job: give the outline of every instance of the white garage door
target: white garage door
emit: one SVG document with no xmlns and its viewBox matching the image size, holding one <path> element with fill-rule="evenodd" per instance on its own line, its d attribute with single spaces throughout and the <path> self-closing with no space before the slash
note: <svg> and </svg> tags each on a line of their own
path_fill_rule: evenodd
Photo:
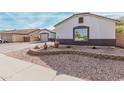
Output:
<svg viewBox="0 0 124 93">
<path fill-rule="evenodd" d="M 48 40 L 48 33 L 41 33 L 40 36 L 41 34 L 40 38 L 41 36 L 41 41 L 43 42 L 47 42 Z"/>
</svg>

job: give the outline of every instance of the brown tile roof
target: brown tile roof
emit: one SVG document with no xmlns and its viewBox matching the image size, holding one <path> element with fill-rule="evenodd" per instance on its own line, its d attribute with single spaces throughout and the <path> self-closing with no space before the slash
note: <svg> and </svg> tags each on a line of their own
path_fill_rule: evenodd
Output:
<svg viewBox="0 0 124 93">
<path fill-rule="evenodd" d="M 26 35 L 31 33 L 35 31 L 40 31 L 40 29 L 20 29 L 18 30 L 12 30 L 0 31 L 0 33 L 15 34 L 19 34 Z"/>
</svg>

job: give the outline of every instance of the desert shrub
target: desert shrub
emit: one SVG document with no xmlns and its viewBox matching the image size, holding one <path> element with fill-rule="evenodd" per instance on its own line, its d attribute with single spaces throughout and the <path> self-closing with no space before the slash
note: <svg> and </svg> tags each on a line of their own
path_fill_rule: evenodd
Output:
<svg viewBox="0 0 124 93">
<path fill-rule="evenodd" d="M 37 45 L 33 48 L 36 49 L 40 49 L 38 45 Z"/>
<path fill-rule="evenodd" d="M 122 26 L 116 26 L 116 33 L 121 33 L 123 30 Z"/>
<path fill-rule="evenodd" d="M 69 45 L 67 46 L 65 47 L 67 48 L 71 48 L 71 46 Z"/>
</svg>

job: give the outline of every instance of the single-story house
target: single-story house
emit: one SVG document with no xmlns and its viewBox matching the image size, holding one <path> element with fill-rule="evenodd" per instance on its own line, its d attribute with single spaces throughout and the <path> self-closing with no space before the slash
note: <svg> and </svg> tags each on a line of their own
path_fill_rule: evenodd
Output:
<svg viewBox="0 0 124 93">
<path fill-rule="evenodd" d="M 56 38 L 56 33 L 47 29 L 41 29 L 40 34 L 40 40 L 41 42 L 54 41 Z"/>
<path fill-rule="evenodd" d="M 59 43 L 66 44 L 70 44 L 87 45 L 96 45 L 111 46 L 115 46 L 116 41 L 115 32 L 115 24 L 117 20 L 116 20 L 102 16 L 94 14 L 87 12 L 88 13 L 83 13 L 75 14 L 66 19 L 59 23 L 54 26 L 55 27 L 54 31 L 56 32 L 56 38 L 61 42 Z"/>
<path fill-rule="evenodd" d="M 4 31 L 0 31 L 0 39 L 3 40 L 7 40 L 9 42 L 24 42 L 37 41 L 39 40 L 39 35 L 40 29 L 23 29 L 21 30 L 14 30 Z"/>
</svg>

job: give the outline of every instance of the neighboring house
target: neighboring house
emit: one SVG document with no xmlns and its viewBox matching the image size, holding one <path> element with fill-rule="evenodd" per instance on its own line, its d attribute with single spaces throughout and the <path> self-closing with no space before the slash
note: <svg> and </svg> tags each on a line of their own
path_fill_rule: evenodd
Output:
<svg viewBox="0 0 124 93">
<path fill-rule="evenodd" d="M 55 25 L 55 30 L 54 30 L 56 33 L 56 38 L 61 42 L 59 43 L 66 44 L 70 44 L 87 45 L 96 45 L 111 46 L 115 46 L 116 41 L 115 34 L 115 24 L 116 20 L 109 18 L 101 16 L 94 14 L 87 12 L 89 13 L 85 13 L 75 14 L 61 22 Z"/>
<path fill-rule="evenodd" d="M 56 33 L 47 29 L 41 29 L 40 36 L 40 40 L 41 42 L 54 41 L 56 37 Z"/>
<path fill-rule="evenodd" d="M 7 40 L 9 42 L 24 42 L 37 41 L 39 40 L 39 35 L 40 29 L 24 29 L 22 30 L 17 30 L 3 31 L 0 32 L 0 38 L 3 40 Z"/>
</svg>

